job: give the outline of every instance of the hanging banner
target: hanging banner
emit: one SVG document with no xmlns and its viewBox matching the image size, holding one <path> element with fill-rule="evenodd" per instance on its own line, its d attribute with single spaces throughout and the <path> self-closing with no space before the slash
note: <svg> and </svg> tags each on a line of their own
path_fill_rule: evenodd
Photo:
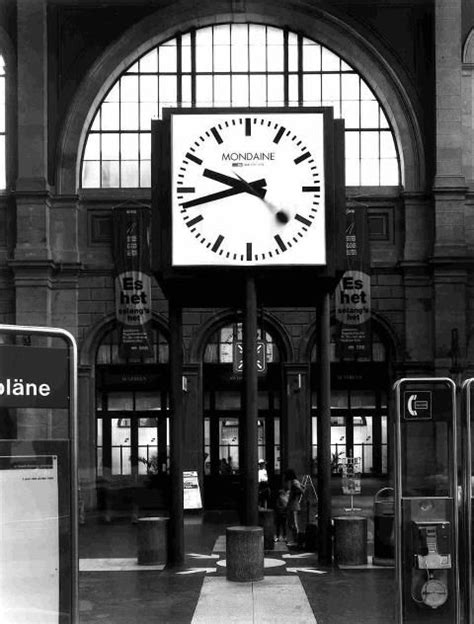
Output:
<svg viewBox="0 0 474 624">
<path fill-rule="evenodd" d="M 346 208 L 346 270 L 335 290 L 335 314 L 337 322 L 337 342 L 338 354 L 341 359 L 357 357 L 370 357 L 371 344 L 370 329 L 371 305 L 371 288 L 367 217 L 365 207 Z"/>
<path fill-rule="evenodd" d="M 114 241 L 116 318 L 121 330 L 120 343 L 120 352 L 122 357 L 139 356 L 150 357 L 153 353 L 153 347 L 151 327 L 152 314 L 151 303 L 151 281 L 149 236 L 150 230 L 150 208 L 143 206 L 137 206 L 132 203 L 114 207 Z"/>
</svg>

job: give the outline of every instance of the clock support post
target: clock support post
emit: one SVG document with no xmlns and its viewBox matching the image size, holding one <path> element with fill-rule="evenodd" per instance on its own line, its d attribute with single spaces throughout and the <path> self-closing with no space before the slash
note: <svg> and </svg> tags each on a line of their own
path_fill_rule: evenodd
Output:
<svg viewBox="0 0 474 624">
<path fill-rule="evenodd" d="M 184 548 L 184 520 L 183 497 L 183 424 L 184 414 L 182 396 L 182 368 L 183 364 L 182 345 L 182 307 L 171 297 L 169 303 L 170 349 L 170 387 L 171 391 L 170 402 L 171 419 L 170 426 L 170 508 L 169 531 L 168 564 L 178 566 L 183 564 L 185 555 Z"/>
<path fill-rule="evenodd" d="M 245 526 L 258 526 L 258 482 L 257 478 L 258 456 L 257 431 L 258 407 L 258 382 L 256 357 L 257 327 L 257 291 L 254 275 L 248 274 L 245 280 L 245 308 L 243 330 L 243 340 L 244 344 L 243 355 L 244 405 L 243 434 L 243 449 L 242 456 L 244 471 L 244 481 L 243 485 L 244 493 L 243 519 Z"/>
<path fill-rule="evenodd" d="M 317 430 L 318 449 L 317 462 L 318 474 L 317 491 L 319 503 L 318 508 L 318 541 L 319 563 L 324 564 L 330 564 L 332 559 L 331 532 L 331 497 L 330 493 L 331 463 L 330 457 L 331 447 L 330 414 L 331 395 L 330 378 L 330 292 L 322 292 L 319 299 L 317 311 L 317 341 L 318 363 L 318 378 L 317 382 L 318 394 L 318 407 Z"/>
</svg>

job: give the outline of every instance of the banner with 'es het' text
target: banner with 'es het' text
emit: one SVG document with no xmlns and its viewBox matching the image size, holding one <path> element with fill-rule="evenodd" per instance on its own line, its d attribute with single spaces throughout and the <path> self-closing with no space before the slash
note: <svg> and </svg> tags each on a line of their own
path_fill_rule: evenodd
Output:
<svg viewBox="0 0 474 624">
<path fill-rule="evenodd" d="M 370 357 L 371 345 L 371 287 L 368 230 L 366 209 L 362 206 L 346 208 L 346 269 L 334 292 L 335 300 L 335 313 L 337 324 L 337 334 L 336 341 L 338 354 L 341 359 L 359 357 Z"/>
<path fill-rule="evenodd" d="M 122 357 L 140 356 L 149 357 L 153 354 L 153 346 L 151 326 L 152 317 L 151 292 L 150 246 L 149 242 L 150 230 L 150 208 L 131 203 L 115 207 L 113 213 L 114 236 L 115 284 L 115 303 L 117 321 L 120 327 L 120 350 Z"/>
</svg>

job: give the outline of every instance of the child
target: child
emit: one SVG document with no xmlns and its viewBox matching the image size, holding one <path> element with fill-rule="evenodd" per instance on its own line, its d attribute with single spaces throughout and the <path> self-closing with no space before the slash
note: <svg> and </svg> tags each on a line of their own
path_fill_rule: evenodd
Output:
<svg viewBox="0 0 474 624">
<path fill-rule="evenodd" d="M 289 491 L 284 489 L 280 489 L 277 496 L 275 503 L 275 526 L 276 530 L 275 541 L 286 541 L 287 516 L 287 508 L 289 496 Z"/>
</svg>

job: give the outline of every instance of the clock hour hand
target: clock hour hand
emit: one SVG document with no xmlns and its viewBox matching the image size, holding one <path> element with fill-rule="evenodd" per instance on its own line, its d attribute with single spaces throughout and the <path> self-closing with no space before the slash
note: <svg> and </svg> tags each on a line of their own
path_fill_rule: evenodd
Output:
<svg viewBox="0 0 474 624">
<path fill-rule="evenodd" d="M 264 197 L 258 194 L 251 185 L 238 174 L 236 172 L 237 177 L 246 188 L 249 193 L 259 197 L 271 210 L 275 212 L 275 217 L 280 223 L 285 224 L 289 221 L 289 216 L 287 212 L 283 210 L 277 210 L 271 203 L 264 199 Z"/>
<path fill-rule="evenodd" d="M 243 184 L 238 183 L 236 186 L 219 192 L 210 194 L 184 202 L 180 204 L 182 208 L 188 208 L 199 205 L 208 203 L 245 192 L 248 192 Z M 263 179 L 248 183 L 252 190 L 254 189 L 259 197 L 264 195 L 266 191 L 263 187 L 266 183 L 264 179 Z"/>
</svg>

